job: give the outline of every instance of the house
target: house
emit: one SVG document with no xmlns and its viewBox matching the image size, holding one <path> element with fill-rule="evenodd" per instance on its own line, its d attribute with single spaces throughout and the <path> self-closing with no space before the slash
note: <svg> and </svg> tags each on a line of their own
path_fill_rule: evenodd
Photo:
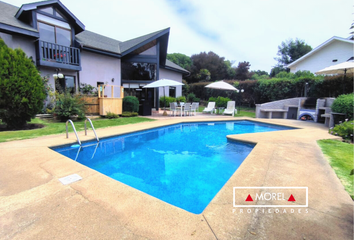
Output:
<svg viewBox="0 0 354 240">
<path fill-rule="evenodd" d="M 354 54 L 354 41 L 349 39 L 334 36 L 317 47 L 305 55 L 293 62 L 286 66 L 290 68 L 290 72 L 294 73 L 298 71 L 309 71 L 313 73 L 330 66 L 347 61 L 353 58 Z"/>
<path fill-rule="evenodd" d="M 163 89 L 146 89 L 141 87 L 156 80 L 165 78 L 182 82 L 182 76 L 190 73 L 188 71 L 166 59 L 170 28 L 164 29 L 126 41 L 120 41 L 86 30 L 84 24 L 58 0 L 49 0 L 39 2 L 24 4 L 19 8 L 4 2 L 0 2 L 0 36 L 10 48 L 21 48 L 35 63 L 43 76 L 50 76 L 50 83 L 53 87 L 66 89 L 77 93 L 81 84 L 85 83 L 96 87 L 100 84 L 110 84 L 124 87 L 124 95 L 137 96 L 140 102 L 148 99 L 149 107 L 154 108 L 159 108 L 159 96 L 163 96 Z M 166 91 L 166 96 L 179 96 L 183 93 L 181 86 Z M 121 91 L 114 91 L 114 97 L 121 97 Z M 110 97 L 111 91 L 104 92 Z M 61 77 L 55 80 L 53 75 Z"/>
</svg>

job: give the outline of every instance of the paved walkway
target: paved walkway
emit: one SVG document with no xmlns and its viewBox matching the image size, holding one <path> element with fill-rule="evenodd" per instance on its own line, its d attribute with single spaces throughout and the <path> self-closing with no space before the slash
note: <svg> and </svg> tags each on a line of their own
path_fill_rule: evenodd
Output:
<svg viewBox="0 0 354 240">
<path fill-rule="evenodd" d="M 166 203 L 112 179 L 52 151 L 47 147 L 76 142 L 72 133 L 68 139 L 62 134 L 0 144 L 0 239 L 353 239 L 353 202 L 328 164 L 315 140 L 333 138 L 323 125 L 299 121 L 276 119 L 255 119 L 259 121 L 298 127 L 299 129 L 266 133 L 244 134 L 227 137 L 257 144 L 251 153 L 203 212 L 198 215 L 190 213 Z M 238 214 L 233 206 L 233 188 L 241 186 L 307 186 L 309 190 L 309 206 L 306 212 L 297 213 L 300 208 L 294 207 L 295 213 L 269 213 L 255 212 Z M 171 117 L 152 122 L 101 129 L 97 130 L 98 135 L 102 137 L 185 121 L 199 121 L 212 119 L 205 116 L 195 117 Z M 84 179 L 69 185 L 62 185 L 57 179 L 75 173 L 79 174 Z M 95 138 L 91 130 L 86 138 L 83 132 L 78 133 L 81 139 L 86 140 Z M 213 120 L 235 119 L 230 117 L 212 116 Z"/>
</svg>

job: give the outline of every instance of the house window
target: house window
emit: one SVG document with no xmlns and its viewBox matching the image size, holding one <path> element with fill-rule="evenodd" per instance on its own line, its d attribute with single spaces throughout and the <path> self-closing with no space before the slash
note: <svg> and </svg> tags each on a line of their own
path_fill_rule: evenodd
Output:
<svg viewBox="0 0 354 240">
<path fill-rule="evenodd" d="M 170 85 L 169 90 L 169 96 L 175 98 L 176 98 L 176 87 L 171 87 Z"/>
<path fill-rule="evenodd" d="M 123 62 L 121 63 L 122 73 L 122 79 L 127 80 L 155 80 L 156 78 L 156 64 L 146 63 L 137 63 Z"/>
<path fill-rule="evenodd" d="M 75 77 L 73 76 L 64 76 L 64 78 L 59 78 L 55 80 L 55 85 L 56 91 L 58 91 L 60 93 L 67 92 L 71 92 L 69 93 L 74 94 L 76 91 Z"/>
<path fill-rule="evenodd" d="M 41 14 L 37 14 L 38 22 L 38 28 L 40 35 L 40 40 L 41 40 L 52 43 L 56 43 L 60 45 L 66 46 L 70 46 L 72 41 L 71 38 L 71 31 L 70 26 L 68 23 L 45 16 Z"/>
</svg>

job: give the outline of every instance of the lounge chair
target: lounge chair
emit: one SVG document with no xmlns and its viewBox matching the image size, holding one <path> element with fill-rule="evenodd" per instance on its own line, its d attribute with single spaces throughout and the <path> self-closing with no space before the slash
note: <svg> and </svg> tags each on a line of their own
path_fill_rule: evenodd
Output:
<svg viewBox="0 0 354 240">
<path fill-rule="evenodd" d="M 210 112 L 212 114 L 214 112 L 215 108 L 215 102 L 209 102 L 207 107 L 203 110 L 203 113 L 207 113 Z"/>
<path fill-rule="evenodd" d="M 227 108 L 224 110 L 223 115 L 226 114 L 232 114 L 230 115 L 234 116 L 236 110 L 235 109 L 235 101 L 228 101 L 227 104 Z"/>
</svg>

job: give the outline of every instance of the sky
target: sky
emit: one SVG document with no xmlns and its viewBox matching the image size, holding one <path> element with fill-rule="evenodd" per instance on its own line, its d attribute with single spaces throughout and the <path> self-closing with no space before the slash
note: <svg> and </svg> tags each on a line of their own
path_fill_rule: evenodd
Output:
<svg viewBox="0 0 354 240">
<path fill-rule="evenodd" d="M 261 70 L 269 72 L 278 62 L 274 59 L 277 55 L 279 45 L 284 41 L 297 38 L 303 40 L 313 49 L 334 36 L 346 38 L 350 35 L 350 28 L 354 18 L 354 0 L 298 0 L 294 1 L 286 0 L 99 0 L 60 0 L 84 25 L 86 29 L 120 41 L 124 41 L 170 27 L 170 32 L 168 48 L 168 53 L 182 53 L 189 56 L 203 52 L 211 51 L 232 62 L 237 66 L 239 62 L 248 61 L 251 66 L 251 70 Z M 18 7 L 26 3 L 34 2 L 37 0 L 1 0 Z"/>
</svg>

